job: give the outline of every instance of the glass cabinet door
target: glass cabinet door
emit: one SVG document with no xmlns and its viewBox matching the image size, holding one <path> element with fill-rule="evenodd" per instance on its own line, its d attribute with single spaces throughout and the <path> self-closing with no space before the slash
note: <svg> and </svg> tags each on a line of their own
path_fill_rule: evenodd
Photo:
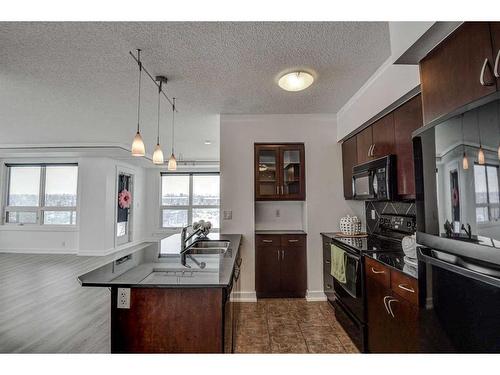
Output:
<svg viewBox="0 0 500 375">
<path fill-rule="evenodd" d="M 282 199 L 304 199 L 305 195 L 304 162 L 304 150 L 303 145 L 291 145 L 281 147 L 281 184 L 280 191 Z"/>
<path fill-rule="evenodd" d="M 279 156 L 278 149 L 275 147 L 257 146 L 256 151 L 257 166 L 256 167 L 256 197 L 265 198 L 269 198 L 276 197 L 279 193 Z"/>
</svg>

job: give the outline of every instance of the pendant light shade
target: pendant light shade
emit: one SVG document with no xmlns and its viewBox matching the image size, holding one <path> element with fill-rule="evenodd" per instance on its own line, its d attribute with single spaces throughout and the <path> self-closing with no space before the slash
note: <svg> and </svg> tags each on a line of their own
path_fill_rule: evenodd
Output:
<svg viewBox="0 0 500 375">
<path fill-rule="evenodd" d="M 467 157 L 465 151 L 463 154 L 463 168 L 464 170 L 468 170 L 469 166 Z"/>
<path fill-rule="evenodd" d="M 478 153 L 478 162 L 480 165 L 484 165 L 485 163 L 485 155 L 482 146 L 480 146 Z"/>
<path fill-rule="evenodd" d="M 172 153 L 168 161 L 168 165 L 167 168 L 169 171 L 173 171 L 177 170 L 177 162 L 174 154 Z"/>
<path fill-rule="evenodd" d="M 164 157 L 163 152 L 159 144 L 157 144 L 154 151 L 153 156 L 153 163 L 156 164 L 163 164 L 164 162 Z"/>
<path fill-rule="evenodd" d="M 138 91 L 138 100 L 137 123 L 137 132 L 133 140 L 131 152 L 133 156 L 140 157 L 145 156 L 145 146 L 142 137 L 140 133 L 140 119 L 141 87 L 142 65 L 140 58 L 140 54 L 141 50 L 139 48 L 137 51 L 137 59 L 139 68 Z"/>
<path fill-rule="evenodd" d="M 132 155 L 137 157 L 144 156 L 145 154 L 145 146 L 141 135 L 139 131 L 138 130 L 133 140 L 132 147 Z"/>
</svg>

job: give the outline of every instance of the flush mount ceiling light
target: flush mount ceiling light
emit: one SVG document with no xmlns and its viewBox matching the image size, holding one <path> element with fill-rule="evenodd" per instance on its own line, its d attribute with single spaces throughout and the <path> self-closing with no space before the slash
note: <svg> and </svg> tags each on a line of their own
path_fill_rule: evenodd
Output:
<svg viewBox="0 0 500 375">
<path fill-rule="evenodd" d="M 314 77 L 309 73 L 302 71 L 296 71 L 285 74 L 278 80 L 278 84 L 283 90 L 290 91 L 294 92 L 303 90 L 309 87 L 314 81 Z"/>
</svg>

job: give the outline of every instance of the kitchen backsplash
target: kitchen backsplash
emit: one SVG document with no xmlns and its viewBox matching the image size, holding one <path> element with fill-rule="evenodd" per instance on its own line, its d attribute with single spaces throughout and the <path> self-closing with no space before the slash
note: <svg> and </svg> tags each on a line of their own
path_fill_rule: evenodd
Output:
<svg viewBox="0 0 500 375">
<path fill-rule="evenodd" d="M 389 202 L 365 201 L 366 225 L 366 232 L 371 233 L 377 232 L 379 224 L 380 216 L 383 214 L 408 215 L 415 216 L 416 214 L 415 203 L 411 202 Z M 372 209 L 375 215 L 375 219 L 372 219 Z"/>
</svg>

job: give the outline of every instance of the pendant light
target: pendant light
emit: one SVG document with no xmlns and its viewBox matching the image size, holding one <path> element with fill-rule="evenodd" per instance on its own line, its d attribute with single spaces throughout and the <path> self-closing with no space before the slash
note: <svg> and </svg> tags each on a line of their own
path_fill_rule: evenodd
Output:
<svg viewBox="0 0 500 375">
<path fill-rule="evenodd" d="M 478 129 L 479 141 L 480 145 L 478 153 L 478 162 L 480 165 L 484 165 L 485 163 L 485 156 L 484 151 L 482 147 L 481 137 L 479 119 L 479 112 L 480 111 L 476 110 L 477 116 L 477 125 Z"/>
<path fill-rule="evenodd" d="M 173 98 L 172 111 L 172 144 L 171 155 L 168 161 L 168 164 L 167 169 L 170 171 L 175 171 L 177 168 L 177 162 L 174 153 L 174 137 L 175 131 L 174 133 L 175 123 L 175 113 L 176 109 L 175 102 L 176 98 Z"/>
<path fill-rule="evenodd" d="M 131 151 L 133 156 L 141 157 L 145 155 L 145 146 L 142 137 L 140 133 L 140 105 L 141 97 L 140 99 L 141 91 L 141 84 L 142 68 L 142 64 L 140 60 L 140 54 L 141 50 L 139 48 L 137 51 L 137 57 L 139 69 L 138 97 L 137 125 L 137 132 L 134 138 L 132 143 L 132 147 Z"/>
<path fill-rule="evenodd" d="M 160 144 L 160 99 L 162 91 L 162 77 L 156 77 L 159 82 L 158 94 L 157 115 L 157 142 L 153 155 L 153 163 L 156 164 L 163 164 L 164 162 L 164 157 Z"/>
<path fill-rule="evenodd" d="M 462 135 L 463 153 L 463 161 L 462 159 L 463 164 L 463 168 L 464 170 L 468 170 L 469 166 L 467 157 L 466 152 L 466 147 L 464 139 L 464 132 L 463 128 L 464 116 L 462 113 L 461 118 L 461 123 Z"/>
</svg>

